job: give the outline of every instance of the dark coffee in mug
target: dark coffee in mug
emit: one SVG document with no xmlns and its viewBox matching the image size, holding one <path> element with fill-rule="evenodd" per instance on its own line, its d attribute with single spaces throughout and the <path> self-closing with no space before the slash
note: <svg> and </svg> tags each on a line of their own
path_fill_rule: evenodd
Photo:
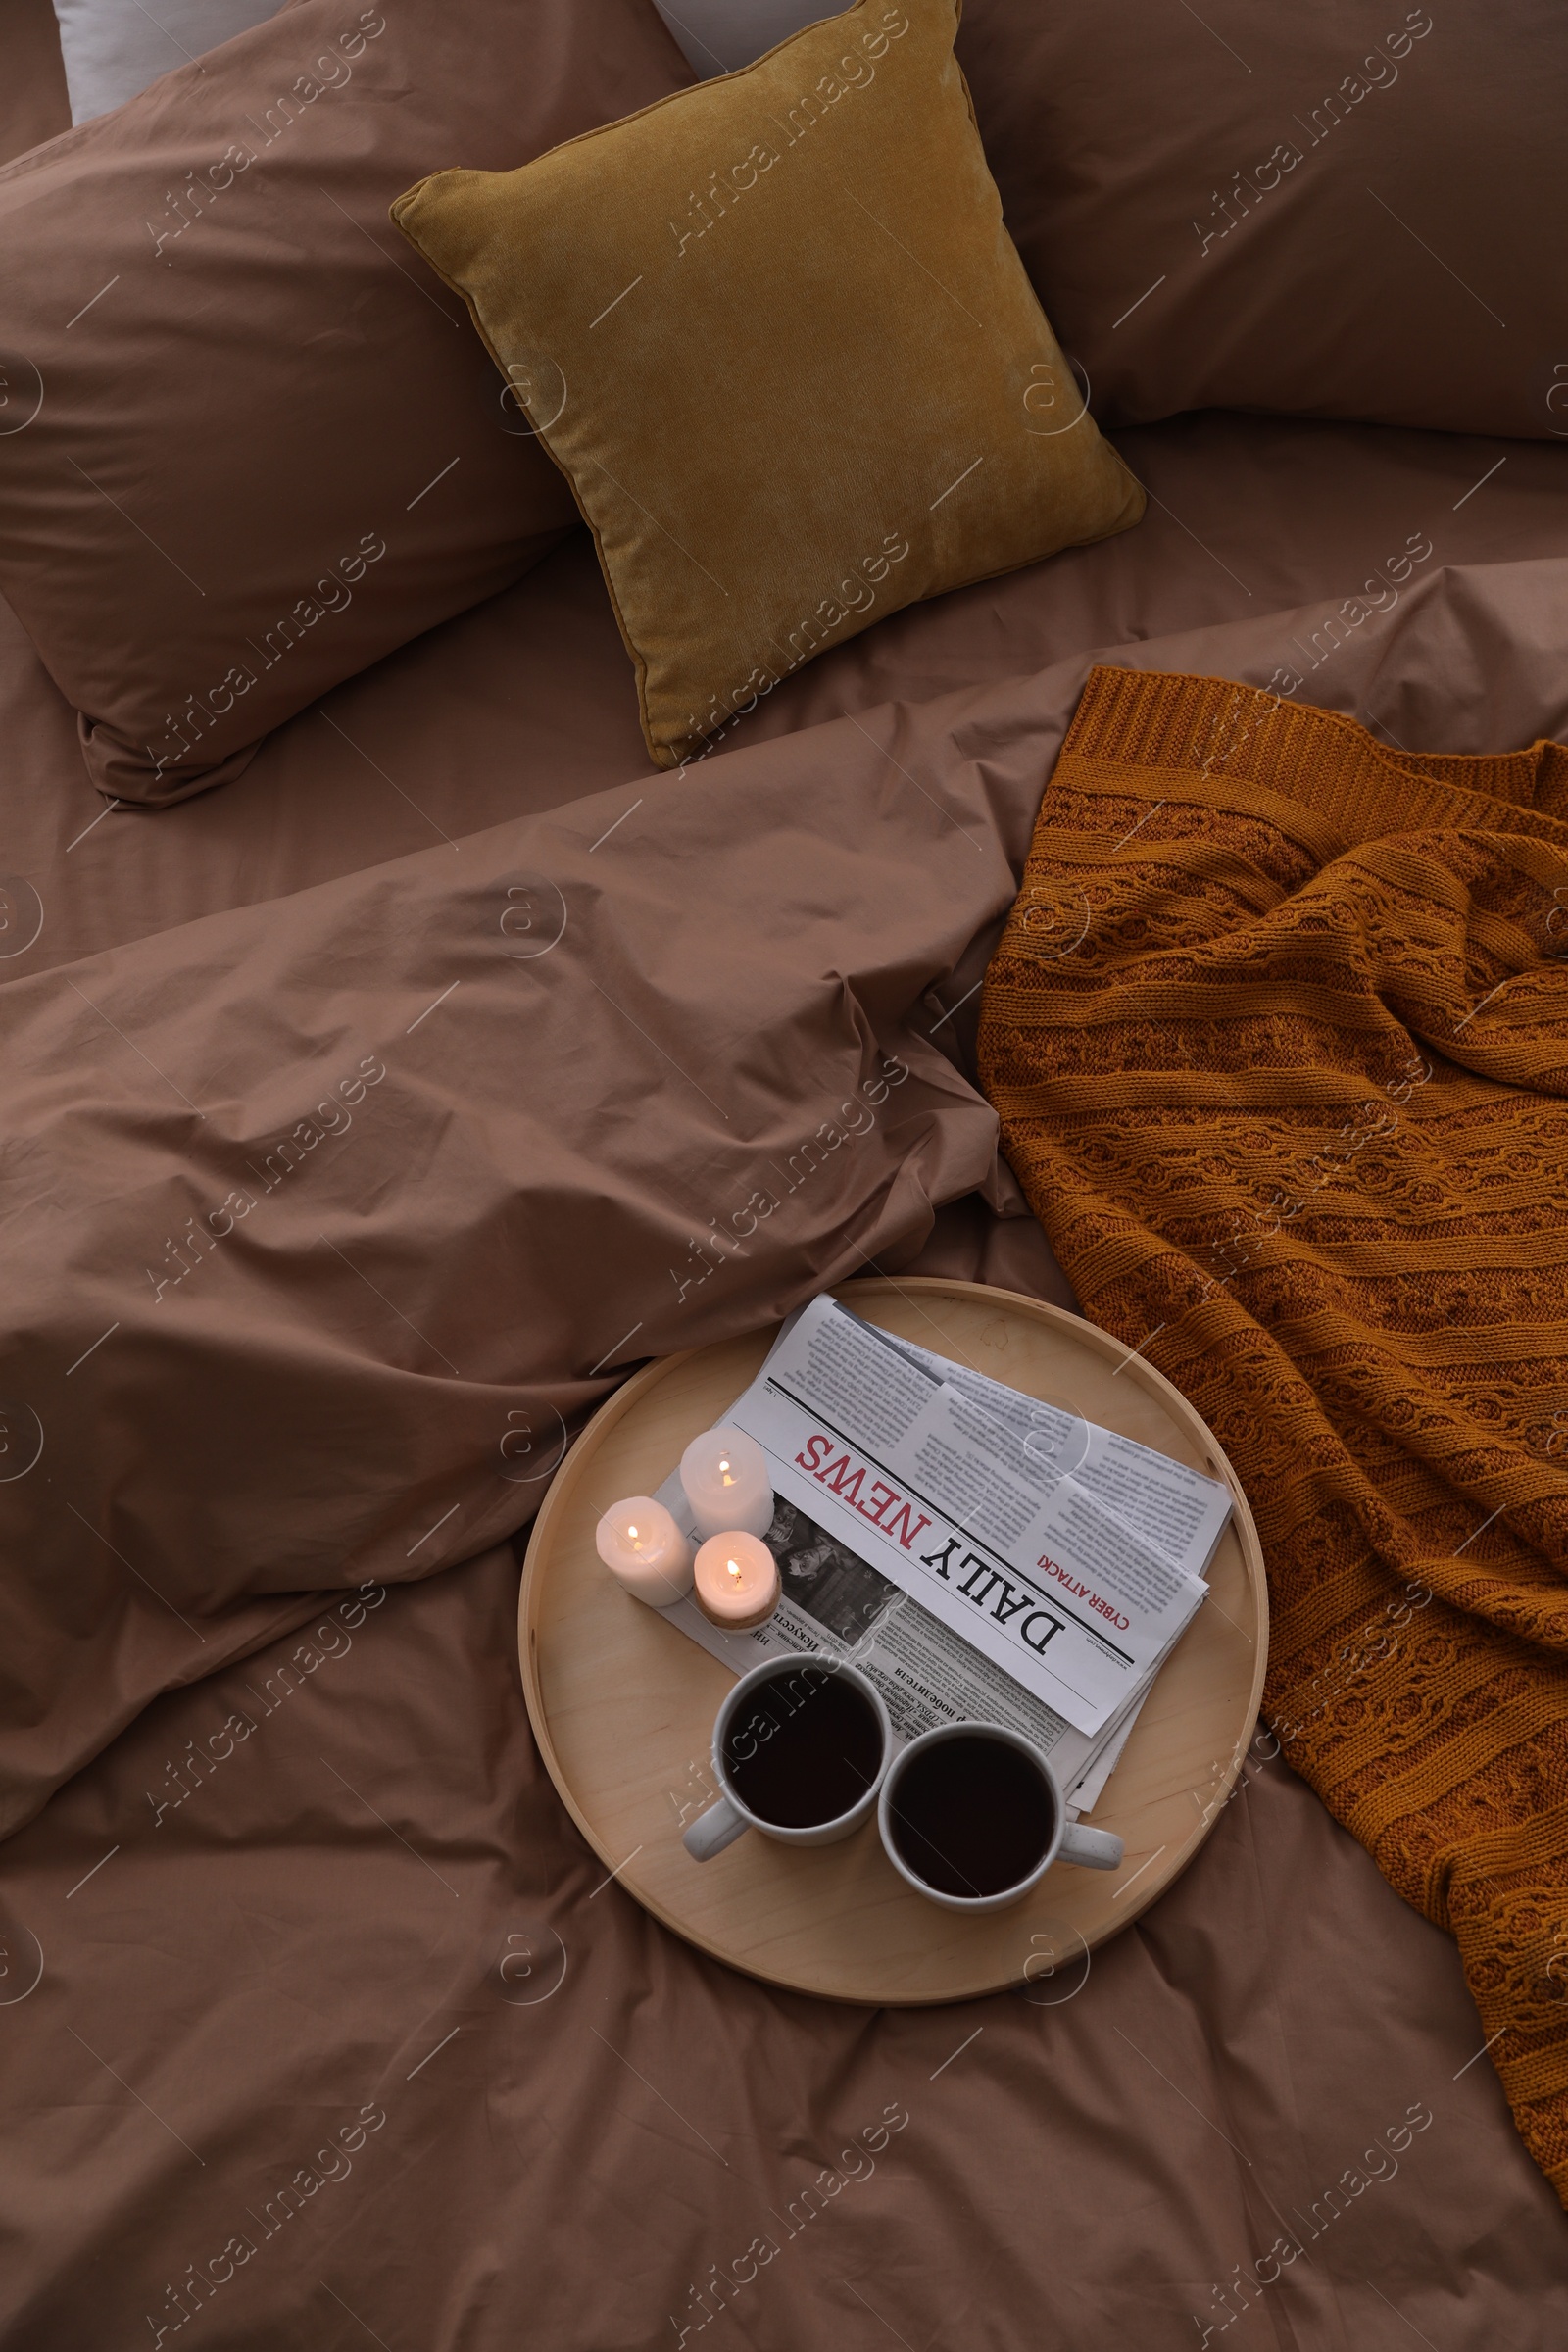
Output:
<svg viewBox="0 0 1568 2352">
<path fill-rule="evenodd" d="M 921 1750 L 902 1771 L 889 1800 L 892 1837 L 900 1858 L 912 1875 L 943 1894 L 973 1898 L 999 1894 L 1028 1879 L 1048 1850 L 1057 1828 L 1054 1792 L 1037 1764 L 1009 1742 L 975 1732 L 958 1734 Z"/>
<path fill-rule="evenodd" d="M 883 1733 L 875 1711 L 856 1685 L 822 1667 L 792 1665 L 756 1685 L 725 1732 L 722 1754 L 733 1794 L 759 1819 L 781 1828 L 815 1828 L 839 1818 L 858 1802 L 877 1778 L 883 1755 Z"/>
</svg>

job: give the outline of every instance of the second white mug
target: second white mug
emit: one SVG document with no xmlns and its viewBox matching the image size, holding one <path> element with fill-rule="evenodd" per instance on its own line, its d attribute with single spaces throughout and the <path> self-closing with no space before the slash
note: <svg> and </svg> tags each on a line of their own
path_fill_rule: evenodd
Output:
<svg viewBox="0 0 1568 2352">
<path fill-rule="evenodd" d="M 1059 1782 L 1043 1750 L 1015 1731 L 975 1721 L 941 1726 L 916 1738 L 894 1759 L 882 1783 L 878 1818 L 883 1845 L 896 1871 L 914 1890 L 943 1907 L 972 1915 L 996 1911 L 1023 1899 L 1058 1859 L 1101 1871 L 1118 1869 L 1124 1857 L 1124 1841 L 1117 1836 L 1069 1821 Z"/>
</svg>

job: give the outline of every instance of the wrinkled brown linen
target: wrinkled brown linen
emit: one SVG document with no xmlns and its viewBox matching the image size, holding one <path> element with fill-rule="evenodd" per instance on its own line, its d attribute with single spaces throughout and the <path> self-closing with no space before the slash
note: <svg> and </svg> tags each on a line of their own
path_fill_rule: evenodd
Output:
<svg viewBox="0 0 1568 2352">
<path fill-rule="evenodd" d="M 782 2250 L 700 2344 L 875 2346 L 896 2330 L 917 2352 L 1182 2352 L 1216 2318 L 1212 2288 L 1251 2265 L 1417 2101 L 1435 2118 L 1229 2331 L 1210 2345 L 1392 2352 L 1418 2328 L 1442 2352 L 1555 2352 L 1568 2328 L 1568 2238 L 1508 2120 L 1450 1944 L 1397 1901 L 1366 1857 L 1277 1761 L 1263 1763 L 1183 1880 L 1127 1936 L 1024 1996 L 890 2016 L 789 1999 L 705 1961 L 649 1920 L 578 1840 L 529 1740 L 516 1678 L 514 1563 L 495 1549 L 364 1610 L 351 1594 L 255 1604 L 297 1631 L 153 1703 L 0 1851 L 0 2047 L 8 2106 L 0 2187 L 6 2352 L 98 2352 L 111 2342 L 266 2352 L 285 2343 L 466 2352 L 676 2346 L 695 2287 L 771 2230 Z M 1121 439 L 1156 494 L 1131 564 L 1113 544 L 896 618 L 769 698 L 740 742 L 933 698 L 1036 669 L 1037 771 L 1007 778 L 1020 851 L 1091 652 L 1264 679 L 1411 529 L 1429 528 L 1446 577 L 1352 631 L 1309 680 L 1304 699 L 1388 719 L 1404 739 L 1468 751 L 1568 729 L 1562 675 L 1564 502 L 1555 453 L 1417 435 L 1204 416 Z M 612 787 L 656 821 L 622 650 L 582 544 L 328 698 L 350 746 L 312 712 L 270 738 L 246 777 L 152 819 L 103 809 L 81 772 L 70 710 L 0 608 L 0 867 L 31 878 L 46 918 L 35 948 L 0 961 L 0 999 L 30 975 L 236 906 L 286 928 L 288 894 Z M 1060 1294 L 1033 1219 L 991 1216 L 971 1194 L 942 1209 L 915 1267 Z M 760 2206 L 783 2212 L 894 2102 L 910 2123 L 791 2240 Z M 148 1435 L 171 1502 L 215 1473 L 184 1437 L 182 1391 Z M 170 2293 L 240 2230 L 259 2248 L 176 2335 Z M 973 1010 L 942 1016 L 984 970 L 985 936 L 916 1021 L 953 1040 Z M 258 2216 L 304 2166 L 324 2182 L 270 2238 Z M 345 2163 L 316 2153 L 367 2105 L 387 2119 Z M 371 1439 L 346 1424 L 320 1455 L 335 1484 Z M 220 1735 L 235 1701 L 257 1724 L 241 1743 Z M 1508 464 L 1454 514 L 1454 503 L 1504 453 Z"/>
<path fill-rule="evenodd" d="M 947 2008 L 873 2013 L 781 1994 L 704 1958 L 650 1919 L 580 1840 L 536 1756 L 517 1685 L 514 1564 L 504 1551 L 303 1632 L 152 1709 L 0 1854 L 10 1999 L 44 1966 L 35 1992 L 0 2012 L 8 2121 L 1 2176 L 8 2352 L 97 2352 L 102 2345 L 266 2352 L 287 2345 L 448 2352 L 675 2352 L 719 2345 L 927 2352 L 1192 2352 L 1220 2315 L 1213 2293 L 1292 2230 L 1306 2249 L 1208 2351 L 1396 2352 L 1422 2339 L 1446 2352 L 1557 2352 L 1568 2331 L 1568 2236 L 1548 2186 L 1518 2147 L 1446 1939 L 1395 1898 L 1367 1857 L 1263 1745 L 1189 1873 L 1087 1969 L 1073 1944 L 1027 1990 Z M 693 2294 L 760 2239 L 778 2247 L 723 2319 L 699 2331 Z M 1410 2112 L 1432 2121 L 1390 2149 Z M 281 1671 L 306 1644 L 317 1665 Z"/>
<path fill-rule="evenodd" d="M 0 1484 L 0 1540 L 16 1564 L 0 1603 L 11 1718 L 2 1748 L 12 1827 L 153 1695 L 250 1646 L 299 1590 L 428 1573 L 520 1525 L 535 1499 L 501 1449 L 511 1428 L 532 1433 L 531 1473 L 555 1462 L 558 1433 L 629 1362 L 760 1322 L 885 1250 L 918 1247 L 936 1204 L 985 1183 L 994 1161 L 994 1119 L 952 1063 L 972 1031 L 974 985 L 1015 883 L 1044 779 L 1078 690 L 1072 663 L 718 755 L 656 794 L 622 789 L 11 983 L 0 994 L 8 1124 L 0 1201 L 10 1277 L 0 1308 L 0 1394 L 12 1399 L 12 1478 Z M 1385 673 L 1392 651 L 1425 662 L 1427 725 L 1460 733 L 1442 665 L 1455 631 L 1494 630 L 1492 694 L 1540 736 L 1563 727 L 1568 687 L 1551 648 L 1568 610 L 1562 563 L 1442 577 L 1390 615 L 1389 637 L 1341 644 L 1342 679 Z M 1141 648 L 1146 663 L 1201 669 L 1217 636 L 1241 669 L 1270 675 L 1276 621 Z M 172 1485 L 163 1433 L 175 1424 L 194 1472 Z M 809 1139 L 827 1148 L 817 1170 L 795 1157 Z"/>
<path fill-rule="evenodd" d="M 1560 449 L 1409 431 L 1207 415 L 1120 435 L 1117 446 L 1153 494 L 1139 531 L 903 612 L 786 681 L 724 743 L 775 739 L 825 719 L 1070 662 L 1074 695 L 1091 656 L 1138 662 L 1138 643 L 1193 632 L 1182 666 L 1266 678 L 1334 622 L 1348 641 L 1312 671 L 1305 696 L 1412 740 L 1441 727 L 1455 750 L 1480 751 L 1520 738 L 1535 703 L 1506 690 L 1535 640 L 1522 565 L 1568 546 L 1568 475 Z M 226 906 L 268 899 L 629 780 L 654 810 L 667 786 L 650 770 L 638 726 L 634 682 L 586 533 L 577 532 L 515 586 L 404 648 L 270 737 L 240 780 L 159 814 L 105 808 L 81 770 L 70 707 L 43 675 L 19 627 L 0 604 L 0 870 L 22 876 L 47 906 L 36 945 L 0 967 L 13 978 Z M 1433 551 L 1384 610 L 1352 627 L 1333 616 L 1413 532 L 1431 537 Z M 1417 598 L 1440 596 L 1454 615 L 1440 658 L 1407 625 Z M 1555 658 L 1548 638 L 1530 654 L 1528 698 L 1545 692 Z"/>
<path fill-rule="evenodd" d="M 3 1826 L 13 1827 L 161 1688 L 212 1670 L 279 1614 L 258 1596 L 428 1573 L 520 1525 L 575 1420 L 631 1362 L 756 1325 L 928 1230 L 930 1205 L 982 1185 L 995 1162 L 995 1116 L 912 1021 L 922 999 L 1009 902 L 1014 880 L 985 776 L 935 730 L 881 729 L 932 781 L 913 794 L 872 731 L 847 725 L 736 754 L 680 781 L 642 827 L 624 790 L 13 983 L 0 994 L 7 1111 L 0 1220 L 9 1274 L 0 1310 L 0 1396 L 10 1399 L 10 1479 L 0 1483 Z M 1014 796 L 1033 766 L 1027 714 L 1015 734 Z M 157 1432 L 178 1422 L 181 1464 L 173 1479 Z"/>
<path fill-rule="evenodd" d="M 386 206 L 415 176 L 448 160 L 506 167 L 684 85 L 690 73 L 648 0 L 403 0 L 387 12 L 339 0 L 300 0 L 280 15 L 0 172 L 0 358 L 11 391 L 0 424 L 0 584 L 81 720 L 82 746 L 93 782 L 123 800 L 164 804 L 239 773 L 259 736 L 389 651 L 515 578 L 575 519 L 572 502 L 452 299 L 387 226 Z"/>
<path fill-rule="evenodd" d="M 0 1312 L 0 1390 L 37 1417 L 49 1459 L 0 1490 L 0 1524 L 25 1565 L 11 1589 L 9 1813 L 17 1821 L 155 1693 L 270 1636 L 311 1588 L 431 1571 L 520 1524 L 537 1496 L 500 1469 L 509 1413 L 531 1416 L 542 1444 L 630 1360 L 762 1318 L 887 1247 L 917 1245 L 932 1206 L 987 1179 L 991 1119 L 926 1040 L 964 1060 L 978 982 L 1086 663 L 1072 653 L 1042 671 L 812 726 L 812 706 L 763 705 L 774 738 L 483 833 L 442 826 L 434 849 L 376 864 L 387 808 L 429 829 L 430 808 L 402 802 L 414 745 L 439 746 L 454 799 L 475 765 L 523 785 L 552 798 L 593 778 L 592 700 L 567 693 L 552 759 L 536 760 L 506 683 L 474 716 L 439 688 L 444 659 L 492 675 L 505 600 L 360 684 L 348 734 L 318 717 L 315 736 L 374 786 L 375 826 L 351 803 L 337 831 L 291 841 L 245 778 L 256 841 L 220 794 L 158 821 L 109 814 L 10 894 L 14 939 L 43 921 L 0 994 L 9 1106 L 0 1199 L 14 1279 Z M 1561 563 L 1439 564 L 1442 522 L 1387 605 L 1331 640 L 1312 610 L 1197 627 L 1123 651 L 1126 662 L 1268 679 L 1285 660 L 1310 668 L 1303 694 L 1365 709 L 1402 738 L 1460 750 L 1566 730 Z M 202 842 L 209 830 L 283 881 L 328 848 L 337 877 L 26 977 L 60 925 L 140 928 L 122 864 L 89 862 L 105 840 Z M 888 1053 L 918 1071 L 874 1134 L 702 1285 L 700 1241 L 748 1200 L 760 1153 L 785 1157 Z M 1481 508 L 1495 550 L 1507 509 L 1456 492 L 1475 446 L 1433 441 L 1411 451 L 1396 513 Z M 1344 539 L 1386 560 L 1405 538 L 1366 504 L 1353 453 L 1419 436 L 1346 435 Z M 996 588 L 952 620 L 985 652 L 999 611 L 1013 622 L 1000 658 L 1059 625 L 1060 605 L 999 607 Z M 1163 616 L 1164 584 L 1117 566 L 1076 628 Z M 1532 499 L 1515 544 L 1556 528 L 1559 452 L 1516 451 Z M 544 923 L 564 891 L 566 936 L 537 962 L 511 960 L 540 935 L 500 929 L 509 887 L 536 884 L 507 920 Z M 172 1488 L 157 1433 L 177 1418 L 202 1472 Z M 1215 561 L 1188 524 L 1174 542 L 1255 606 L 1268 596 Z M 26 688 L 21 661 L 14 691 L 43 736 L 64 715 Z M 1225 449 L 1214 419 L 1172 436 L 1190 455 Z M 906 670 L 931 677 L 931 630 L 905 639 Z M 902 649 L 869 634 L 870 696 Z M 1364 554 L 1322 564 L 1355 581 Z M 1310 456 L 1325 428 L 1294 428 Z M 423 735 L 405 722 L 428 695 Z"/>
<path fill-rule="evenodd" d="M 1568 186 L 1559 166 L 1568 28 L 1556 0 L 1508 0 L 1486 10 L 1381 4 L 1196 8 L 1160 0 L 968 0 L 957 47 L 1012 235 L 1066 350 L 1089 373 L 1096 416 L 1112 425 L 1213 405 L 1536 437 L 1568 431 L 1568 356 L 1559 325 L 1560 256 L 1568 239 Z"/>
<path fill-rule="evenodd" d="M 734 2308 L 740 2339 L 779 2352 L 818 2340 L 876 2343 L 890 2322 L 909 2344 L 1176 2352 L 1219 2320 L 1212 2288 L 1254 2265 L 1351 2170 L 1365 2184 L 1223 2341 L 1382 2352 L 1417 2327 L 1446 2352 L 1554 2352 L 1568 2316 L 1568 2239 L 1508 2121 L 1450 1945 L 1410 1913 L 1276 1760 L 1225 1810 L 1195 1868 L 1130 1935 L 1033 1989 L 951 2011 L 877 2015 L 782 1997 L 701 1959 L 646 1918 L 578 1841 L 532 1750 L 516 1686 L 514 1566 L 496 1551 L 365 1608 L 351 1591 L 305 1608 L 280 1532 L 300 1495 L 403 1492 L 389 1433 L 355 1415 L 292 1435 L 283 1492 L 255 1473 L 264 1424 L 217 1460 L 191 1416 L 213 1412 L 164 1355 L 118 1389 L 113 1462 L 139 1484 L 179 1574 L 212 1573 L 189 1525 L 222 1485 L 250 1572 L 274 1593 L 246 1622 L 298 1629 L 152 1704 L 0 1851 L 8 2111 L 9 2340 L 24 2352 L 147 2340 L 203 2297 L 176 2342 L 263 2352 L 287 2339 L 500 2352 L 523 2333 L 573 2352 L 678 2342 L 695 2288 L 771 2230 L 781 2248 Z M 1454 747 L 1565 730 L 1562 564 L 1466 565 L 1348 636 L 1315 689 L 1350 702 L 1389 688 L 1399 733 Z M 1040 676 L 892 710 L 858 710 L 909 780 L 880 805 L 890 843 L 924 821 L 948 920 L 986 856 L 940 830 L 954 775 L 981 768 L 1011 871 L 1082 674 L 1077 655 Z M 214 943 L 243 922 L 261 945 L 246 1025 L 296 1008 L 320 1031 L 365 961 L 358 926 L 328 990 L 267 993 L 302 935 L 297 899 L 225 913 L 108 955 L 183 989 L 198 1030 Z M 788 762 L 830 799 L 808 849 L 855 843 L 866 793 L 839 724 L 710 762 L 682 781 L 738 825 L 756 810 L 758 761 Z M 1045 1285 L 1038 1248 L 957 1200 L 916 1266 Z M 420 1161 L 390 1132 L 368 1205 L 405 1238 L 399 1266 L 440 1303 Z M 1280 615 L 1130 646 L 1126 660 L 1270 673 Z M 110 816 L 45 877 L 72 923 L 146 924 L 75 861 L 118 820 Z M 602 796 L 605 819 L 645 799 L 609 841 L 660 872 L 675 810 L 637 782 Z M 432 681 L 420 744 L 448 746 L 458 841 L 389 869 L 395 880 L 470 854 L 451 738 L 469 714 Z M 368 1290 L 360 1374 L 393 1395 L 417 1344 Z M 255 845 L 273 882 L 357 839 L 273 826 Z M 149 1603 L 124 1712 L 171 1668 L 200 1676 L 208 1653 L 165 1645 Z M 558 1266 L 569 1369 L 584 1368 L 597 1266 Z M 915 1022 L 952 1038 L 990 944 L 982 935 Z M 547 760 L 517 713 L 508 772 L 541 792 L 574 778 L 567 748 Z M 495 1281 L 463 1336 L 486 1349 L 523 1329 Z M 289 1310 L 324 1367 L 329 1304 L 311 1268 Z M 793 2239 L 771 2224 L 826 2167 L 844 2185 Z M 484 814 L 504 698 L 473 718 L 474 804 Z M 892 2106 L 910 2116 L 864 2180 L 847 2149 Z M 0 991 L 43 1010 L 89 979 L 79 964 Z M 196 884 L 255 888 L 239 830 Z M 371 1256 L 364 1270 L 463 1367 L 473 1368 Z M 885 885 L 857 964 L 912 917 Z M 705 906 L 713 842 L 683 860 L 681 905 Z M 221 794 L 139 828 L 184 844 Z M 365 2111 L 387 2118 L 341 2163 L 321 2149 Z M 267 2206 L 300 2173 L 318 2187 L 268 2236 Z M 1367 2155 L 1414 2107 L 1434 2117 L 1403 2150 Z M 386 869 L 317 893 L 324 906 L 389 888 Z M 83 1738 L 104 1694 L 83 1677 L 73 1727 Z M 36 1298 L 49 1278 L 6 1249 Z M 152 1078 L 132 1117 L 157 1131 Z M 757 905 L 777 912 L 778 857 Z M 445 964 L 393 1034 L 445 986 Z M 1366 521 L 1348 513 L 1343 564 Z"/>
</svg>

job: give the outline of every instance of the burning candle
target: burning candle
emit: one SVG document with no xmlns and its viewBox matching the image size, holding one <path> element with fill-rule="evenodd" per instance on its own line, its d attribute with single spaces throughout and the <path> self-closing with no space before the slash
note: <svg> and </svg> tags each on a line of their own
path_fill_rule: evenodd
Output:
<svg viewBox="0 0 1568 2352">
<path fill-rule="evenodd" d="M 730 1531 L 710 1537 L 698 1550 L 695 1565 L 695 1599 L 707 1618 L 728 1633 L 749 1630 L 766 1621 L 775 1611 L 781 1592 L 778 1571 L 771 1552 L 758 1537 L 742 1531 Z"/>
<path fill-rule="evenodd" d="M 628 1592 L 655 1608 L 669 1607 L 690 1592 L 692 1585 L 692 1547 L 667 1509 L 650 1496 L 633 1496 L 614 1503 L 599 1521 L 595 1540 L 599 1556 Z"/>
<path fill-rule="evenodd" d="M 681 1483 L 700 1534 L 705 1539 L 729 1531 L 743 1531 L 757 1538 L 765 1534 L 773 1516 L 774 1499 L 763 1452 L 755 1441 L 737 1429 L 721 1426 L 693 1440 L 683 1451 L 680 1468 Z"/>
</svg>

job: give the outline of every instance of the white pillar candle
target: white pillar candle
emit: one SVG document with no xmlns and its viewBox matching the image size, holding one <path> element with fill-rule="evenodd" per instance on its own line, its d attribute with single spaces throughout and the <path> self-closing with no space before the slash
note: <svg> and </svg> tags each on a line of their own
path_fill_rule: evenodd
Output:
<svg viewBox="0 0 1568 2352">
<path fill-rule="evenodd" d="M 774 1499 L 763 1449 L 752 1439 L 737 1429 L 721 1426 L 693 1440 L 683 1451 L 680 1468 L 681 1482 L 700 1535 L 705 1539 L 729 1531 L 743 1531 L 759 1538 L 765 1534 L 773 1516 Z"/>
<path fill-rule="evenodd" d="M 779 1574 L 771 1552 L 759 1538 L 743 1531 L 730 1531 L 710 1537 L 697 1551 L 694 1574 L 696 1602 L 710 1620 L 727 1632 L 747 1631 L 768 1620 L 776 1608 L 780 1594 Z"/>
<path fill-rule="evenodd" d="M 599 1521 L 595 1540 L 599 1556 L 627 1592 L 654 1607 L 669 1607 L 692 1590 L 692 1549 L 669 1511 L 650 1496 L 633 1496 L 614 1503 Z"/>
</svg>

